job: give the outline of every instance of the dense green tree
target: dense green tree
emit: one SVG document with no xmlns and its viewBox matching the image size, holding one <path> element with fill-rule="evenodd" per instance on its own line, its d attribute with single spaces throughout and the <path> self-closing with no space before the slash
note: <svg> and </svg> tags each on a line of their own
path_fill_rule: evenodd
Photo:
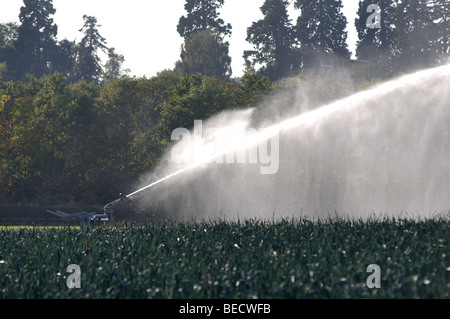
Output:
<svg viewBox="0 0 450 319">
<path fill-rule="evenodd" d="M 24 6 L 21 8 L 19 18 L 21 23 L 18 29 L 18 36 L 14 46 L 16 50 L 16 58 L 14 63 L 9 63 L 8 67 L 11 72 L 15 73 L 18 79 L 23 79 L 28 74 L 40 77 L 45 74 L 50 73 L 53 54 L 57 46 L 56 41 L 57 27 L 51 17 L 56 11 L 53 6 L 53 0 L 24 0 Z"/>
<path fill-rule="evenodd" d="M 185 42 L 182 48 L 181 59 L 177 64 L 176 69 L 182 73 L 180 74 L 187 74 L 200 73 L 209 76 L 214 76 L 221 79 L 228 79 L 231 75 L 231 59 L 229 55 L 229 50 L 228 43 L 223 41 L 219 35 L 208 29 L 191 35 L 185 39 Z"/>
<path fill-rule="evenodd" d="M 223 37 L 231 34 L 231 25 L 224 22 L 219 16 L 218 10 L 223 6 L 225 0 L 187 0 L 184 7 L 187 12 L 187 15 L 180 18 L 178 23 L 177 30 L 181 37 L 186 38 L 200 31 L 204 31 L 208 29 Z"/>
<path fill-rule="evenodd" d="M 102 174 L 105 165 L 104 155 L 106 151 L 106 133 L 107 121 L 98 101 L 100 94 L 100 87 L 92 82 L 82 80 L 67 87 L 65 100 L 62 104 L 65 110 L 61 115 L 62 128 L 60 135 L 61 143 L 58 143 L 58 155 L 64 166 L 64 174 L 60 177 L 59 184 L 63 191 L 58 200 L 93 203 L 104 197 L 107 182 Z"/>
<path fill-rule="evenodd" d="M 17 40 L 18 32 L 18 26 L 14 21 L 9 23 L 1 23 L 0 26 L 0 78 L 7 80 L 14 79 L 12 72 L 9 72 L 8 65 L 14 68 L 14 63 L 17 63 L 18 60 L 16 55 L 16 51 L 14 45 Z"/>
<path fill-rule="evenodd" d="M 398 32 L 398 38 L 397 45 L 399 53 L 396 58 L 398 70 L 402 72 L 410 71 L 416 69 L 430 67 L 446 60 L 446 52 L 448 53 L 450 45 L 449 40 L 450 21 L 449 14 L 450 11 L 448 1 L 424 0 L 418 0 L 414 1 L 399 1 L 395 22 Z"/>
<path fill-rule="evenodd" d="M 17 65 L 18 61 L 17 50 L 11 45 L 0 46 L 0 78 L 6 81 L 12 80 L 16 80 L 18 78 L 17 73 Z"/>
<path fill-rule="evenodd" d="M 235 87 L 233 83 L 221 81 L 213 77 L 207 77 L 198 73 L 186 76 L 180 79 L 174 89 L 174 93 L 168 100 L 163 103 L 161 111 L 161 122 L 160 127 L 168 137 L 174 129 L 182 127 L 189 128 L 194 124 L 194 120 L 206 119 L 219 111 L 236 107 L 236 101 L 233 97 Z"/>
<path fill-rule="evenodd" d="M 369 72 L 371 77 L 390 77 L 394 72 L 394 57 L 396 53 L 397 35 L 398 35 L 395 24 L 395 17 L 397 6 L 394 0 L 380 0 L 376 3 L 379 7 L 381 11 L 380 16 L 379 26 L 375 26 L 372 21 L 367 21 L 375 14 L 377 16 L 378 12 L 371 11 L 369 6 L 375 3 L 371 0 L 364 0 L 359 3 L 358 15 L 355 20 L 355 24 L 358 34 L 358 39 L 356 51 L 356 55 L 359 60 L 367 61 L 369 64 Z"/>
<path fill-rule="evenodd" d="M 156 165 L 169 143 L 170 137 L 162 127 L 161 122 L 161 113 L 164 103 L 170 99 L 175 93 L 175 89 L 181 79 L 174 71 L 164 71 L 149 79 L 140 79 L 137 84 L 136 88 L 139 93 L 139 102 L 140 106 L 134 114 L 135 119 L 134 124 L 134 137 L 131 148 L 135 155 L 134 174 L 133 179 L 138 175 L 149 170 Z"/>
<path fill-rule="evenodd" d="M 318 0 L 314 1 L 306 0 L 296 0 L 295 5 L 301 12 L 298 18 L 296 27 L 298 39 L 301 43 L 303 58 L 303 67 L 307 68 L 319 66 L 323 63 L 328 65 L 337 61 L 347 61 L 350 57 L 350 53 L 347 46 L 347 33 L 345 30 L 347 21 L 343 13 L 343 7 L 342 0 Z"/>
<path fill-rule="evenodd" d="M 114 189 L 115 193 L 127 190 L 131 191 L 130 186 L 135 182 L 136 177 L 150 169 L 155 165 L 167 146 L 170 136 L 161 126 L 161 113 L 164 103 L 173 96 L 176 87 L 180 80 L 173 72 L 163 72 L 157 76 L 150 79 L 139 79 L 127 77 L 115 79 L 111 82 L 104 85 L 98 102 L 107 125 L 104 129 L 106 140 L 103 144 L 104 149 L 101 169 L 103 181 L 108 181 L 110 188 Z"/>
<path fill-rule="evenodd" d="M 417 68 L 431 66 L 434 55 L 432 51 L 432 41 L 429 37 L 433 27 L 433 19 L 430 11 L 428 7 L 430 0 L 416 0 L 414 1 L 401 1 L 398 6 L 395 24 L 399 33 L 397 45 L 401 59 L 397 59 L 398 63 L 398 68 L 403 71 L 407 71 Z"/>
<path fill-rule="evenodd" d="M 136 164 L 135 151 L 133 148 L 133 141 L 135 140 L 136 122 L 140 120 L 136 115 L 143 104 L 141 92 L 139 90 L 139 80 L 132 78 L 125 78 L 123 79 L 118 79 L 105 86 L 101 93 L 100 100 L 105 115 L 108 119 L 109 124 L 106 128 L 106 133 L 109 138 L 107 147 L 112 151 L 112 159 L 118 172 L 122 172 L 128 176 L 132 176 L 134 172 L 134 167 Z M 141 119 L 150 121 L 150 118 Z"/>
<path fill-rule="evenodd" d="M 239 106 L 244 107 L 251 107 L 258 103 L 263 96 L 271 91 L 271 83 L 268 77 L 264 76 L 259 73 L 253 72 L 245 72 L 241 79 L 241 83 L 239 86 L 239 90 L 237 96 L 238 100 L 237 102 Z"/>
<path fill-rule="evenodd" d="M 18 61 L 16 54 L 16 51 L 14 45 L 17 40 L 18 32 L 18 25 L 14 21 L 9 23 L 1 23 L 0 26 L 0 78 L 6 80 L 10 80 L 15 78 L 11 71 L 9 73 L 8 65 L 14 68 L 14 64 Z"/>
<path fill-rule="evenodd" d="M 7 23 L 0 23 L 0 47 L 2 46 L 9 45 L 13 45 L 17 39 L 18 33 L 18 24 L 14 22 L 11 22 Z"/>
<path fill-rule="evenodd" d="M 111 82 L 113 79 L 123 77 L 127 75 L 130 71 L 129 69 L 123 69 L 123 64 L 125 60 L 124 56 L 115 52 L 115 48 L 112 48 L 108 49 L 108 60 L 105 65 L 104 70 L 105 68 L 104 75 L 104 82 Z"/>
<path fill-rule="evenodd" d="M 56 191 L 59 179 L 62 173 L 62 165 L 56 154 L 58 142 L 61 138 L 61 115 L 63 111 L 63 105 L 62 101 L 64 94 L 65 78 L 59 75 L 43 77 L 39 80 L 32 76 L 26 84 L 10 82 L 5 88 L 10 98 L 6 106 L 5 112 L 10 124 L 7 146 L 7 154 L 4 164 L 8 177 L 9 188 L 8 193 L 14 200 L 19 201 L 43 200 L 49 192 Z"/>
<path fill-rule="evenodd" d="M 55 51 L 53 55 L 53 59 L 52 68 L 53 72 L 57 72 L 62 74 L 67 77 L 72 82 L 74 75 L 74 71 L 76 59 L 76 45 L 74 41 L 70 41 L 65 39 L 58 43 Z"/>
<path fill-rule="evenodd" d="M 359 39 L 357 46 L 357 52 L 358 59 L 368 61 L 369 63 L 370 76 L 389 77 L 399 72 L 409 72 L 415 69 L 429 67 L 449 61 L 450 43 L 450 8 L 447 1 L 433 0 L 402 1 L 398 0 L 380 0 L 376 2 L 381 8 L 380 28 L 368 28 L 366 22 L 371 13 L 367 13 L 367 8 L 373 1 L 364 0 L 360 2 L 358 17 L 355 21 Z"/>
<path fill-rule="evenodd" d="M 11 123 L 8 116 L 7 112 L 5 110 L 5 104 L 10 98 L 3 89 L 0 89 L 0 203 L 5 202 L 8 194 L 8 186 L 10 183 L 10 175 L 8 171 L 8 152 L 10 148 L 9 146 L 10 140 L 9 136 L 11 129 Z"/>
<path fill-rule="evenodd" d="M 434 4 L 433 16 L 433 20 L 437 25 L 434 36 L 435 40 L 435 49 L 437 54 L 436 61 L 439 64 L 445 64 L 450 62 L 450 6 L 447 0 L 435 0 L 431 2 Z"/>
<path fill-rule="evenodd" d="M 289 4 L 287 0 L 266 0 L 260 9 L 264 16 L 264 18 L 254 23 L 248 28 L 246 40 L 254 46 L 254 50 L 249 50 L 244 52 L 244 58 L 249 66 L 254 67 L 261 64 L 261 73 L 267 76 L 273 81 L 299 72 L 301 65 L 301 55 L 296 40 L 295 33 L 287 12 L 287 7 Z M 254 60 L 249 60 L 250 57 Z"/>
<path fill-rule="evenodd" d="M 105 52 L 109 49 L 106 46 L 106 39 L 101 36 L 98 29 L 101 25 L 97 24 L 97 17 L 84 15 L 83 17 L 84 21 L 84 25 L 79 31 L 84 33 L 84 35 L 77 47 L 77 60 L 75 70 L 75 80 L 83 79 L 89 82 L 99 83 L 103 75 L 104 70 L 103 70 L 99 53 L 100 50 Z"/>
<path fill-rule="evenodd" d="M 7 184 L 6 192 L 10 201 L 33 203 L 51 203 L 77 201 L 82 200 L 88 202 L 98 200 L 101 190 L 99 186 L 101 179 L 98 170 L 105 139 L 102 134 L 105 126 L 103 121 L 104 117 L 100 114 L 96 102 L 99 92 L 99 87 L 84 81 L 68 86 L 66 78 L 59 74 L 45 76 L 39 79 L 30 76 L 29 82 L 7 82 L 4 90 L 8 93 L 9 99 L 5 109 L 10 125 L 7 144 L 7 152 L 2 166 L 5 170 Z"/>
</svg>

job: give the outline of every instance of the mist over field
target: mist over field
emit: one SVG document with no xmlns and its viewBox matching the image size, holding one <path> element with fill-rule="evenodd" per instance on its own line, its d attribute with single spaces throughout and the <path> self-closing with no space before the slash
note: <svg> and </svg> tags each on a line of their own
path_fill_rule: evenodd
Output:
<svg viewBox="0 0 450 319">
<path fill-rule="evenodd" d="M 220 150 L 226 150 L 228 144 L 238 147 L 242 140 L 279 122 L 279 154 L 264 153 L 272 162 L 250 162 L 250 151 L 246 151 L 246 163 L 203 164 L 143 192 L 137 199 L 142 208 L 158 207 L 177 217 L 200 218 L 268 218 L 308 216 L 312 218 L 338 215 L 353 217 L 381 216 L 427 217 L 448 212 L 450 201 L 448 194 L 450 187 L 450 135 L 448 129 L 450 117 L 449 97 L 450 87 L 450 66 L 444 66 L 433 70 L 427 70 L 399 78 L 317 108 L 309 112 L 305 100 L 314 105 L 315 97 L 308 94 L 308 88 L 300 82 L 295 85 L 294 90 L 272 97 L 262 110 L 228 111 L 203 122 L 203 132 L 209 127 L 220 128 L 215 140 L 207 140 L 192 131 L 193 146 L 186 149 L 184 155 L 198 161 Z M 146 182 L 184 168 L 187 164 L 174 164 L 169 150 L 160 166 Z M 278 168 L 274 174 L 262 174 L 261 169 L 272 165 Z M 260 145 L 278 146 L 271 138 L 261 141 Z M 256 123 L 264 125 L 249 133 L 245 130 Z M 283 110 L 284 116 L 272 110 Z M 304 115 L 294 116 L 296 111 Z"/>
</svg>

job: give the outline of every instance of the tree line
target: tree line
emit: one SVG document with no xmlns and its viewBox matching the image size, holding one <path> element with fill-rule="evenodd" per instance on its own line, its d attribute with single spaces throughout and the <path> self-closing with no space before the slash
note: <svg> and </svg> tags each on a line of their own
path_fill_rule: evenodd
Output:
<svg viewBox="0 0 450 319">
<path fill-rule="evenodd" d="M 114 48 L 107 48 L 106 40 L 99 32 L 99 25 L 96 17 L 83 15 L 84 24 L 79 31 L 83 33 L 83 37 L 79 43 L 65 39 L 61 41 L 56 40 L 58 28 L 51 17 L 56 13 L 51 0 L 24 0 L 24 4 L 21 8 L 19 16 L 20 25 L 13 22 L 0 24 L 0 75 L 4 81 L 26 81 L 32 76 L 39 78 L 48 74 L 60 73 L 67 77 L 69 82 L 74 83 L 83 79 L 89 82 L 109 81 L 113 78 L 126 75 L 128 71 L 122 68 L 124 56 L 116 53 Z M 108 55 L 108 61 L 102 66 L 100 55 L 101 51 Z"/>
<path fill-rule="evenodd" d="M 195 119 L 205 119 L 223 110 L 262 105 L 269 94 L 292 89 L 284 79 L 298 77 L 308 81 L 318 81 L 314 91 L 323 101 L 347 94 L 339 81 L 329 82 L 318 80 L 324 67 L 349 68 L 358 79 L 369 83 L 375 78 L 386 78 L 415 69 L 448 63 L 450 54 L 450 9 L 445 0 L 361 0 L 355 25 L 358 31 L 357 56 L 358 68 L 351 68 L 352 63 L 347 44 L 346 21 L 341 0 L 266 0 L 261 7 L 263 18 L 249 25 L 246 39 L 254 48 L 244 52 L 245 66 L 244 75 L 238 80 L 232 78 L 228 39 L 233 27 L 220 18 L 219 12 L 225 0 L 185 0 L 185 14 L 180 18 L 176 29 L 184 39 L 179 60 L 171 70 L 164 70 L 150 79 L 131 77 L 128 70 L 123 69 L 124 57 L 107 46 L 107 40 L 101 36 L 97 19 L 92 16 L 83 16 L 84 23 L 80 30 L 84 34 L 79 43 L 67 40 L 57 41 L 57 27 L 52 18 L 56 11 L 51 0 L 25 0 L 19 16 L 20 24 L 12 23 L 0 24 L 0 203 L 62 203 L 77 202 L 92 203 L 105 202 L 133 185 L 137 177 L 153 168 L 169 145 L 172 130 L 179 127 L 191 127 Z M 373 2 L 379 6 L 380 27 L 376 28 L 367 27 L 373 13 L 367 9 Z M 295 25 L 288 15 L 289 4 L 294 4 L 299 14 Z M 101 52 L 108 55 L 107 63 L 102 64 Z"/>
<path fill-rule="evenodd" d="M 253 45 L 253 49 L 244 51 L 245 72 L 257 72 L 266 76 L 273 82 L 286 77 L 297 75 L 306 70 L 315 70 L 323 65 L 331 67 L 348 65 L 351 57 L 347 42 L 347 20 L 343 12 L 343 0 L 265 0 L 260 9 L 264 17 L 248 26 L 246 41 Z M 366 64 L 368 77 L 388 78 L 406 72 L 449 62 L 450 46 L 450 7 L 447 0 L 361 0 L 354 25 L 358 34 L 356 49 L 357 60 Z M 188 14 L 179 20 L 178 31 L 185 40 L 181 57 L 177 67 L 186 73 L 196 71 L 220 77 L 227 77 L 231 72 L 228 50 L 229 43 L 223 39 L 231 34 L 232 26 L 219 18 L 217 10 L 224 5 L 224 0 L 187 0 L 185 7 Z M 379 7 L 378 18 L 381 24 L 377 27 L 370 27 L 373 11 L 368 10 L 373 3 Z M 295 22 L 289 17 L 288 8 L 292 3 L 297 10 L 298 17 Z"/>
<path fill-rule="evenodd" d="M 265 78 L 256 74 L 246 74 L 240 84 L 197 73 L 182 77 L 169 70 L 149 79 L 128 77 L 113 79 L 110 83 L 100 84 L 83 80 L 69 84 L 66 77 L 58 73 L 37 78 L 32 76 L 28 81 L 16 81 L 0 82 L 0 201 L 19 203 L 96 203 L 109 200 L 120 192 L 131 191 L 138 176 L 154 167 L 169 144 L 172 130 L 179 127 L 191 127 L 195 119 L 205 119 L 222 110 L 249 107 L 271 90 L 271 83 Z"/>
</svg>

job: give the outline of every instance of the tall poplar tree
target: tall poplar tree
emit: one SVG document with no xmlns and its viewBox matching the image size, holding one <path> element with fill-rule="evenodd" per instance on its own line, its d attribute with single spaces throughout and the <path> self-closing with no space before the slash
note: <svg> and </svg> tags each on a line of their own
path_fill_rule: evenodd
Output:
<svg viewBox="0 0 450 319">
<path fill-rule="evenodd" d="M 296 29 L 298 38 L 301 44 L 303 56 L 303 67 L 310 67 L 320 66 L 321 63 L 329 64 L 339 60 L 344 61 L 350 59 L 350 54 L 347 44 L 347 36 L 346 27 L 347 21 L 343 13 L 343 5 L 342 0 L 296 0 L 295 7 L 300 9 L 300 15 L 297 21 Z"/>
<path fill-rule="evenodd" d="M 192 74 L 198 72 L 204 75 L 213 76 L 223 79 L 228 79 L 231 75 L 231 58 L 229 55 L 229 43 L 223 39 L 231 34 L 231 25 L 224 22 L 219 16 L 218 10 L 223 6 L 225 0 L 186 0 L 185 7 L 187 15 L 180 18 L 177 30 L 185 40 L 181 49 L 180 60 L 176 64 L 176 71 L 182 74 Z"/>
<path fill-rule="evenodd" d="M 99 55 L 99 50 L 107 52 L 106 39 L 101 36 L 98 29 L 101 25 L 98 24 L 96 17 L 84 15 L 83 17 L 84 21 L 84 26 L 79 31 L 84 33 L 84 36 L 78 45 L 77 50 L 77 59 L 75 71 L 75 80 L 85 79 L 88 82 L 100 83 L 104 71 L 102 66 L 101 59 Z"/>
<path fill-rule="evenodd" d="M 378 0 L 376 3 L 372 0 L 362 0 L 359 4 L 358 14 L 355 20 L 355 25 L 358 35 L 358 40 L 356 50 L 356 55 L 359 60 L 367 61 L 369 65 L 370 75 L 383 78 L 391 76 L 395 72 L 394 58 L 397 53 L 397 41 L 398 33 L 395 24 L 395 19 L 397 8 L 397 3 L 393 0 Z M 375 3 L 380 8 L 379 13 L 373 5 Z M 371 20 L 376 19 L 380 21 Z"/>
<path fill-rule="evenodd" d="M 231 35 L 231 30 L 232 28 L 230 24 L 225 24 L 224 20 L 219 17 L 218 9 L 222 7 L 224 3 L 224 0 L 187 0 L 184 7 L 187 12 L 187 15 L 180 18 L 178 23 L 177 30 L 181 37 L 186 38 L 198 32 L 207 30 L 208 29 L 223 37 Z"/>
<path fill-rule="evenodd" d="M 299 48 L 296 39 L 295 31 L 287 12 L 287 8 L 290 3 L 286 0 L 266 0 L 260 9 L 264 16 L 263 19 L 253 23 L 247 30 L 247 36 L 246 40 L 254 46 L 254 49 L 245 51 L 243 56 L 246 61 L 247 67 L 253 69 L 260 65 L 259 71 L 264 75 L 268 76 L 271 81 L 297 73 L 301 67 L 301 57 Z"/>
<path fill-rule="evenodd" d="M 52 58 L 57 46 L 56 38 L 57 32 L 57 27 L 51 16 L 55 14 L 56 10 L 54 9 L 52 0 L 24 0 L 24 6 L 21 7 L 19 18 L 21 23 L 18 29 L 18 35 L 15 47 L 17 56 L 14 65 L 7 65 L 10 69 L 15 71 L 17 79 L 22 79 L 28 74 L 40 77 L 45 74 L 50 73 L 51 69 Z"/>
</svg>

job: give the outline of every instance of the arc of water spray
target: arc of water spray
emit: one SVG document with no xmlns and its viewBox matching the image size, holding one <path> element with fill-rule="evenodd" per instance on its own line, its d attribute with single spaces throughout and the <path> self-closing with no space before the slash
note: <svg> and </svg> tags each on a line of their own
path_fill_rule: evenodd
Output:
<svg viewBox="0 0 450 319">
<path fill-rule="evenodd" d="M 377 85 L 371 89 L 359 92 L 350 96 L 336 101 L 316 109 L 293 117 L 268 127 L 242 140 L 236 144 L 201 160 L 197 161 L 186 167 L 168 175 L 158 180 L 127 195 L 127 199 L 143 191 L 174 177 L 199 167 L 215 159 L 216 158 L 237 150 L 246 150 L 267 140 L 275 136 L 281 132 L 303 125 L 312 125 L 332 114 L 343 109 L 347 110 L 355 107 L 362 101 L 366 101 L 386 95 L 409 84 L 419 85 L 433 78 L 439 78 L 450 75 L 450 64 L 420 71 Z"/>
</svg>

